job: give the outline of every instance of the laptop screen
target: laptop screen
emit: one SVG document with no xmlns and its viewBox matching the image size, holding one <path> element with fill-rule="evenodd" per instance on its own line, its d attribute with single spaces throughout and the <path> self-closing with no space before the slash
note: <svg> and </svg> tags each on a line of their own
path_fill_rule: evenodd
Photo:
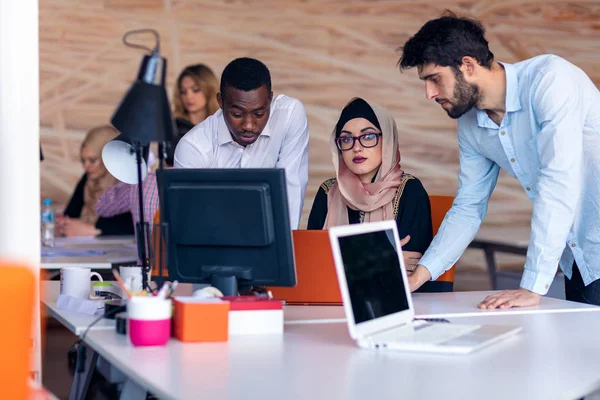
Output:
<svg viewBox="0 0 600 400">
<path fill-rule="evenodd" d="M 338 237 L 340 251 L 346 277 L 355 323 L 360 323 L 409 309 L 397 251 L 394 241 L 394 232 L 390 229 L 384 231 L 370 232 Z"/>
</svg>

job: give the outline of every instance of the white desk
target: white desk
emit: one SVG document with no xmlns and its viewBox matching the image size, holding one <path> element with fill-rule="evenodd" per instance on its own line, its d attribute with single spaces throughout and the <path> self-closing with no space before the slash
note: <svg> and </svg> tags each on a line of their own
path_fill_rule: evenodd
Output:
<svg viewBox="0 0 600 400">
<path fill-rule="evenodd" d="M 487 296 L 498 292 L 490 291 L 474 291 L 472 292 L 430 293 L 413 293 L 413 302 L 417 318 L 452 318 L 475 317 L 489 317 L 498 316 L 549 313 L 582 312 L 600 311 L 600 307 L 596 306 L 555 299 L 548 297 L 542 297 L 540 305 L 535 307 L 523 307 L 504 310 L 488 310 L 478 309 L 477 305 Z M 345 322 L 345 314 L 342 306 L 287 306 L 284 314 L 285 324 Z M 320 310 L 315 314 L 315 309 Z"/>
<path fill-rule="evenodd" d="M 94 269 L 110 269 L 114 266 L 124 264 L 135 263 L 137 259 L 137 247 L 132 237 L 109 237 L 105 238 L 85 237 L 79 237 L 75 238 L 56 238 L 56 247 L 52 248 L 42 247 L 41 269 L 59 269 L 63 267 L 86 267 Z"/>
<path fill-rule="evenodd" d="M 60 281 L 42 281 L 42 288 L 43 302 L 47 309 L 49 314 L 56 319 L 74 334 L 80 336 L 87 327 L 91 323 L 99 317 L 73 312 L 57 309 L 56 304 L 60 290 Z M 93 326 L 90 330 L 115 330 L 115 321 L 110 319 L 102 319 Z M 193 288 L 191 284 L 180 284 L 177 288 L 175 294 L 181 296 L 190 296 L 193 292 Z"/>
<path fill-rule="evenodd" d="M 600 307 L 546 297 L 542 297 L 541 306 L 513 308 L 506 310 L 485 310 L 479 309 L 475 306 L 488 295 L 495 293 L 492 291 L 477 291 L 471 292 L 435 293 L 413 293 L 413 300 L 417 318 L 449 318 L 482 317 L 547 313 L 586 312 L 600 311 Z M 285 307 L 284 324 L 288 325 L 293 324 L 345 322 L 345 315 L 343 306 L 308 306 L 293 305 Z M 56 309 L 56 302 L 60 288 L 60 282 L 54 281 L 44 281 L 43 285 L 44 301 L 50 315 L 58 320 L 73 333 L 79 336 L 90 323 L 98 317 Z M 114 320 L 103 320 L 94 325 L 93 330 L 109 330 L 114 329 Z M 188 296 L 192 294 L 192 285 L 182 284 L 177 287 L 176 295 Z"/>
<path fill-rule="evenodd" d="M 476 323 L 522 325 L 523 334 L 470 356 L 423 355 L 394 352 L 375 352 L 358 349 L 349 337 L 345 323 L 330 322 L 345 320 L 342 306 L 286 306 L 284 335 L 233 336 L 228 342 L 187 344 L 172 339 L 166 347 L 136 348 L 128 343 L 127 337 L 114 333 L 114 322 L 103 320 L 98 327 L 92 328 L 85 339 L 86 345 L 94 350 L 95 358 L 89 356 L 86 371 L 99 355 L 127 376 L 131 387 L 146 389 L 163 399 L 192 399 L 213 396 L 230 399 L 256 394 L 262 399 L 290 399 L 323 398 L 331 399 L 388 398 L 427 399 L 431 398 L 458 399 L 572 399 L 583 396 L 600 387 L 600 347 L 597 336 L 600 329 L 600 307 L 546 298 L 538 308 L 499 310 L 477 310 L 475 305 L 490 292 L 458 292 L 443 294 L 414 294 L 414 302 L 417 312 L 423 316 L 442 316 L 458 323 Z M 52 308 L 52 299 L 58 295 L 58 282 L 47 282 L 45 299 L 51 314 L 78 335 L 95 317 L 65 312 Z M 78 379 L 89 379 L 86 374 Z"/>
<path fill-rule="evenodd" d="M 80 236 L 78 237 L 57 237 L 55 240 L 55 247 L 72 247 L 93 245 L 104 244 L 127 244 L 136 245 L 135 236 Z"/>
<path fill-rule="evenodd" d="M 56 281 L 42 281 L 42 289 L 43 301 L 49 314 L 56 319 L 74 334 L 80 336 L 89 325 L 91 323 L 99 317 L 68 311 L 57 309 L 56 304 L 60 289 L 60 282 Z M 115 320 L 102 319 L 93 326 L 90 330 L 115 330 Z"/>
<path fill-rule="evenodd" d="M 92 331 L 85 342 L 135 383 L 163 399 L 190 399 L 205 398 L 236 399 L 248 397 L 264 400 L 275 399 L 438 399 L 573 399 L 584 396 L 600 386 L 600 348 L 597 335 L 600 330 L 600 314 L 575 312 L 565 313 L 506 315 L 489 318 L 474 318 L 456 319 L 452 322 L 491 323 L 524 326 L 522 334 L 469 356 L 446 356 L 360 350 L 349 338 L 346 325 L 341 323 L 286 325 L 284 335 L 238 336 L 225 343 L 184 344 L 172 339 L 166 347 L 135 348 L 128 343 L 127 338 L 109 331 Z M 313 307 L 316 315 L 323 308 Z"/>
<path fill-rule="evenodd" d="M 60 292 L 60 282 L 56 281 L 41 281 L 42 301 L 46 307 L 48 314 L 57 320 L 75 335 L 81 336 L 91 323 L 95 321 L 100 316 L 95 316 L 57 309 L 56 305 L 57 299 Z M 98 353 L 88 351 L 88 356 L 82 373 L 76 373 L 72 385 L 69 400 L 75 400 L 79 398 L 78 392 L 87 392 L 92 375 L 89 371 L 93 371 L 98 359 Z M 106 319 L 102 319 L 90 328 L 90 332 L 95 330 L 115 332 L 115 320 Z"/>
</svg>

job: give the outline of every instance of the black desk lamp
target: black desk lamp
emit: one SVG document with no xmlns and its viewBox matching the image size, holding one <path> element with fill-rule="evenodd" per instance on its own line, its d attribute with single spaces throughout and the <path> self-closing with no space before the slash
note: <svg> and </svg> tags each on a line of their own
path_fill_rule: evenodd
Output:
<svg viewBox="0 0 600 400">
<path fill-rule="evenodd" d="M 117 139 L 128 143 L 131 155 L 135 155 L 135 159 L 137 167 L 137 179 L 139 194 L 139 214 L 140 220 L 136 226 L 138 255 L 142 263 L 143 283 L 143 290 L 149 290 L 148 274 L 150 270 L 150 232 L 149 225 L 145 221 L 142 183 L 146 173 L 146 165 L 143 154 L 151 142 L 159 142 L 159 168 L 163 169 L 166 149 L 166 142 L 170 142 L 173 136 L 174 128 L 170 107 L 165 87 L 167 60 L 159 55 L 159 35 L 155 30 L 149 29 L 129 31 L 123 36 L 123 43 L 129 47 L 139 48 L 150 51 L 150 55 L 144 55 L 136 80 L 120 103 L 111 120 L 116 129 L 121 133 Z M 151 33 L 155 36 L 156 44 L 154 49 L 128 42 L 126 37 L 138 33 Z"/>
</svg>

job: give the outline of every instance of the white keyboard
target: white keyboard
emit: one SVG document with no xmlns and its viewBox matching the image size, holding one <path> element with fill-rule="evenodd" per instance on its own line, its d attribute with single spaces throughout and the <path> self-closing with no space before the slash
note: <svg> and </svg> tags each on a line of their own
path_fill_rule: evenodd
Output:
<svg viewBox="0 0 600 400">
<path fill-rule="evenodd" d="M 445 323 L 416 323 L 406 327 L 394 329 L 389 331 L 372 337 L 372 341 L 379 343 L 387 343 L 394 342 L 422 344 L 436 344 L 444 342 L 463 335 L 476 330 L 482 326 L 478 325 L 468 325 Z"/>
</svg>

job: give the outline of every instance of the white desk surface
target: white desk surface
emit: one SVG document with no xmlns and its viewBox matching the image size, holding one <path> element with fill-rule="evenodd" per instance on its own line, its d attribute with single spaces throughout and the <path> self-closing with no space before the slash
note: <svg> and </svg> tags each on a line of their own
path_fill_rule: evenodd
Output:
<svg viewBox="0 0 600 400">
<path fill-rule="evenodd" d="M 91 323 L 96 320 L 99 316 L 93 316 L 69 311 L 61 310 L 56 308 L 56 301 L 45 303 L 49 314 L 56 319 L 70 331 L 79 337 Z M 107 319 L 103 319 L 96 323 L 90 330 L 109 330 L 114 332 L 115 328 L 115 320 Z"/>
<path fill-rule="evenodd" d="M 508 310 L 468 317 L 462 312 L 490 292 L 460 292 L 445 294 L 415 294 L 416 310 L 447 311 L 442 315 L 457 323 L 476 323 L 520 325 L 524 328 L 523 334 L 469 356 L 442 356 L 394 352 L 380 353 L 358 349 L 349 337 L 345 323 L 299 323 L 306 320 L 320 322 L 344 319 L 343 307 L 337 306 L 286 306 L 284 335 L 235 336 L 226 343 L 185 344 L 172 339 L 166 347 L 134 348 L 127 341 L 127 337 L 114 333 L 114 320 L 101 320 L 88 334 L 86 342 L 102 356 L 140 386 L 165 399 L 195 399 L 199 395 L 234 399 L 260 392 L 261 399 L 297 398 L 303 400 L 309 397 L 335 399 L 384 398 L 505 399 L 569 399 L 584 396 L 600 386 L 600 346 L 595 345 L 600 327 L 600 315 L 581 311 L 597 311 L 600 307 L 544 298 L 538 314 L 526 313 L 516 314 Z M 95 317 L 57 310 L 55 304 L 60 282 L 45 282 L 45 301 L 51 314 L 78 336 Z M 453 319 L 451 315 L 464 315 Z"/>
<path fill-rule="evenodd" d="M 516 308 L 505 310 L 480 310 L 475 306 L 488 295 L 494 293 L 493 291 L 476 291 L 472 292 L 432 293 L 413 293 L 413 301 L 417 317 L 440 318 L 452 318 L 479 317 L 501 315 L 514 315 L 548 313 L 583 312 L 600 311 L 600 307 L 546 297 L 542 297 L 541 306 L 522 308 Z M 303 306 L 291 305 L 285 307 L 284 318 L 284 324 L 325 323 L 346 321 L 343 306 Z M 74 333 L 79 335 L 96 317 L 56 309 L 56 302 L 60 288 L 60 281 L 43 281 L 43 288 L 44 302 L 48 308 L 49 313 Z M 192 294 L 192 285 L 186 284 L 179 284 L 176 295 L 188 296 Z M 92 329 L 112 329 L 114 325 L 114 320 L 103 320 L 95 325 Z"/>
<path fill-rule="evenodd" d="M 57 238 L 55 248 L 42 247 L 41 269 L 59 269 L 63 267 L 86 267 L 94 269 L 111 269 L 113 264 L 135 262 L 137 259 L 137 248 L 134 240 L 130 237 L 109 237 L 105 238 L 85 237 L 78 237 L 74 238 Z"/>
<path fill-rule="evenodd" d="M 534 399 L 574 399 L 586 395 L 600 386 L 600 348 L 597 334 L 600 330 L 600 314 L 575 312 L 497 316 L 493 318 L 473 318 L 458 319 L 452 322 L 522 325 L 523 333 L 468 356 L 451 356 L 360 350 L 350 338 L 346 325 L 341 323 L 285 325 L 284 335 L 251 335 L 232 338 L 227 343 L 206 343 L 186 344 L 172 339 L 165 347 L 135 348 L 128 343 L 128 339 L 111 331 L 91 331 L 85 342 L 136 383 L 162 399 L 187 399 L 208 398 L 231 399 L 249 398 L 272 399 L 400 399 Z"/>
<path fill-rule="evenodd" d="M 43 281 L 42 291 L 43 303 L 45 304 L 49 314 L 56 319 L 68 329 L 77 336 L 81 335 L 88 325 L 99 317 L 69 311 L 61 310 L 56 308 L 56 303 L 60 289 L 60 281 Z M 102 319 L 93 326 L 90 330 L 115 330 L 115 320 L 106 319 Z"/>
<path fill-rule="evenodd" d="M 542 297 L 540 306 L 515 308 L 504 310 L 483 310 L 476 307 L 485 297 L 498 291 L 474 291 L 470 292 L 432 293 L 413 293 L 413 301 L 416 317 L 430 318 L 489 317 L 500 315 L 515 315 L 549 313 L 581 312 L 600 311 L 600 307 L 596 306 L 573 302 L 547 297 Z M 345 322 L 345 314 L 342 306 L 287 306 L 284 314 L 285 324 Z M 319 312 L 315 313 L 316 308 Z"/>
<path fill-rule="evenodd" d="M 135 238 L 134 236 L 82 236 L 78 237 L 57 237 L 55 240 L 55 247 L 72 247 L 94 245 L 121 244 L 129 244 L 136 245 Z"/>
<path fill-rule="evenodd" d="M 73 312 L 57 309 L 56 304 L 60 290 L 60 281 L 42 281 L 42 290 L 43 302 L 46 306 L 49 314 L 57 320 L 73 333 L 79 336 L 98 316 L 94 316 Z M 115 330 L 115 321 L 110 319 L 102 319 L 93 326 L 90 330 Z M 181 296 L 190 296 L 193 292 L 193 288 L 191 284 L 179 284 L 174 294 Z"/>
</svg>

